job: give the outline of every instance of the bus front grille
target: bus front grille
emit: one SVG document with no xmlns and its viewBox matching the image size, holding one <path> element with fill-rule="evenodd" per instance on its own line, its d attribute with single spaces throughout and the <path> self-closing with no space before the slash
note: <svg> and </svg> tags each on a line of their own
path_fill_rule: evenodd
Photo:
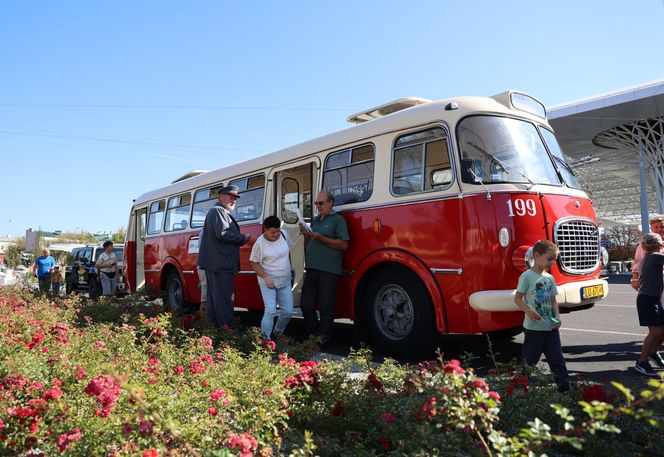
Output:
<svg viewBox="0 0 664 457">
<path fill-rule="evenodd" d="M 554 225 L 554 242 L 558 245 L 560 252 L 558 261 L 562 271 L 571 274 L 579 275 L 591 273 L 597 269 L 600 263 L 599 240 L 599 231 L 597 226 L 591 219 L 563 218 Z"/>
</svg>

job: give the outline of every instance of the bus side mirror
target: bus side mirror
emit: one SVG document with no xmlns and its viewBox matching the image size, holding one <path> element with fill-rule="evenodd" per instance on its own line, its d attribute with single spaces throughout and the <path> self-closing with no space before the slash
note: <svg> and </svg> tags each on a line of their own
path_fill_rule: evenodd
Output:
<svg viewBox="0 0 664 457">
<path fill-rule="evenodd" d="M 472 159 L 461 159 L 461 177 L 463 182 L 472 183 L 476 182 L 475 178 L 471 172 L 473 170 L 475 161 Z"/>
</svg>

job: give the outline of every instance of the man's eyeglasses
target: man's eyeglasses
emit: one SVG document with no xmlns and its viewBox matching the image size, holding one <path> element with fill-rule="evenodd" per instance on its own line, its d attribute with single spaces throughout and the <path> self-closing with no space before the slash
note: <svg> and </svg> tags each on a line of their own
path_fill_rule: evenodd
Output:
<svg viewBox="0 0 664 457">
<path fill-rule="evenodd" d="M 316 201 L 313 203 L 317 206 L 321 206 L 328 202 L 326 201 Z"/>
</svg>

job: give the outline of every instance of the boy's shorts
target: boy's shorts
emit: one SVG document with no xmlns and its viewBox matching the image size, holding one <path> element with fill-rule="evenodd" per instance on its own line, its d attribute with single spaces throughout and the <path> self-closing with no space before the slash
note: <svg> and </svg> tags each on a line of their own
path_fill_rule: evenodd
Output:
<svg viewBox="0 0 664 457">
<path fill-rule="evenodd" d="M 659 326 L 664 325 L 664 309 L 661 304 L 660 297 L 645 295 L 637 295 L 637 308 L 640 326 Z"/>
</svg>

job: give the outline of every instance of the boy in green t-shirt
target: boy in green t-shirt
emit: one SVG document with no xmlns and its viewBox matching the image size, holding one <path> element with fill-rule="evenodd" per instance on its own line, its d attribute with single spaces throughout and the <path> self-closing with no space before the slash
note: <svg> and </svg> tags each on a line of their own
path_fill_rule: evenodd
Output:
<svg viewBox="0 0 664 457">
<path fill-rule="evenodd" d="M 522 274 L 519 279 L 515 299 L 515 303 L 525 314 L 523 326 L 525 335 L 523 346 L 523 359 L 529 365 L 533 366 L 537 364 L 542 354 L 546 356 L 549 366 L 554 375 L 558 390 L 562 392 L 570 390 L 570 381 L 562 351 L 559 332 L 560 322 L 558 305 L 556 301 L 557 290 L 554 278 L 547 272 L 552 266 L 558 256 L 559 250 L 555 244 L 547 240 L 540 240 L 533 246 L 534 266 Z"/>
</svg>

